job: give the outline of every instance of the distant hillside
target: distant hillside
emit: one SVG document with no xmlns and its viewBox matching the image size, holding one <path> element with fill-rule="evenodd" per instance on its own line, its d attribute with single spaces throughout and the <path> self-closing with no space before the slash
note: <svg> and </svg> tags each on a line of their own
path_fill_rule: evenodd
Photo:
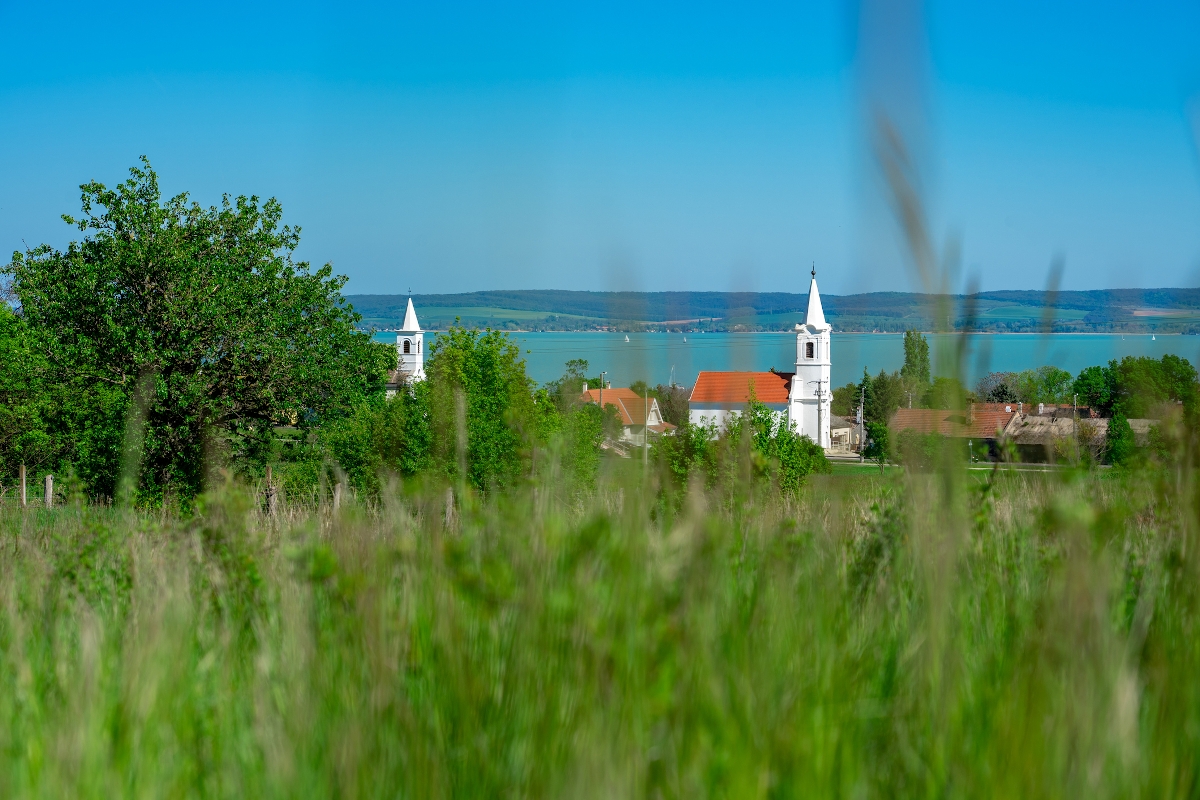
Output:
<svg viewBox="0 0 1200 800">
<path fill-rule="evenodd" d="M 472 326 L 528 330 L 664 329 L 736 331 L 783 330 L 802 320 L 807 303 L 807 293 L 663 292 L 593 292 L 550 290 L 512 290 L 412 296 L 423 326 L 436 331 L 456 322 Z M 1200 289 L 1163 288 L 1057 292 L 1052 296 L 1043 291 L 1004 291 L 944 296 L 891 292 L 845 295 L 821 295 L 826 316 L 838 331 L 899 331 L 907 328 L 934 329 L 936 314 L 946 314 L 954 328 L 988 331 L 1036 331 L 1048 327 L 1057 331 L 1200 332 Z M 407 301 L 406 295 L 349 295 L 348 299 L 370 328 L 395 328 L 401 324 Z"/>
</svg>

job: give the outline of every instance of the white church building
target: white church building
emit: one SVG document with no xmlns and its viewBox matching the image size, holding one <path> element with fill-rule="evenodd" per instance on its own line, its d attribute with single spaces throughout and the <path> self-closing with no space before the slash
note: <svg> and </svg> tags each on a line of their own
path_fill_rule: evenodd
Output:
<svg viewBox="0 0 1200 800">
<path fill-rule="evenodd" d="M 394 395 L 402 383 L 411 383 L 425 380 L 424 361 L 424 333 L 420 325 L 410 296 L 401 329 L 397 333 L 396 345 L 397 351 L 397 368 L 389 373 L 386 389 L 388 398 Z"/>
<path fill-rule="evenodd" d="M 796 325 L 796 356 L 794 372 L 700 372 L 689 399 L 691 423 L 724 425 L 730 416 L 745 411 L 752 390 L 756 399 L 781 415 L 792 428 L 826 449 L 833 447 L 830 433 L 832 393 L 830 382 L 831 354 L 831 327 L 824 318 L 814 267 L 810 284 L 807 308 L 804 322 Z"/>
</svg>

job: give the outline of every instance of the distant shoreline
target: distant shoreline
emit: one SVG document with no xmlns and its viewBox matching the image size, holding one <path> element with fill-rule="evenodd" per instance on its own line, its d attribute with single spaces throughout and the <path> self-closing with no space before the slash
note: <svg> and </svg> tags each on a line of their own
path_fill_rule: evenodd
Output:
<svg viewBox="0 0 1200 800">
<path fill-rule="evenodd" d="M 822 294 L 826 318 L 839 331 L 846 333 L 898 333 L 911 328 L 927 333 L 939 328 L 976 333 L 1042 333 L 1047 323 L 1053 333 L 1200 334 L 1200 289 L 1167 288 L 1048 292 L 1040 291 L 1005 291 L 943 296 L 898 292 L 883 292 L 852 295 Z M 445 330 L 457 321 L 466 326 L 523 332 L 623 332 L 740 333 L 784 332 L 803 320 L 807 307 L 807 293 L 733 292 L 592 292 L 545 290 L 524 290 L 412 295 L 419 319 L 431 330 Z M 406 295 L 346 295 L 347 300 L 361 317 L 363 327 L 398 328 L 410 297 Z"/>
<path fill-rule="evenodd" d="M 656 335 L 696 336 L 713 335 L 788 335 L 795 332 L 786 330 L 736 331 L 674 331 L 652 330 L 647 331 L 582 329 L 578 330 L 539 330 L 504 328 L 490 328 L 505 333 L 539 335 L 567 334 Z M 918 329 L 923 335 L 980 336 L 1104 336 L 1155 337 L 1200 335 L 1178 331 L 1157 332 L 1139 331 L 1052 331 L 1048 332 L 1018 331 L 939 331 Z M 863 331 L 834 329 L 831 335 L 848 334 L 861 335 L 902 336 L 904 331 Z M 446 333 L 449 328 L 423 328 L 424 333 Z M 399 333 L 394 330 L 376 329 L 370 331 L 373 335 Z M 487 326 L 479 326 L 482 331 Z"/>
</svg>

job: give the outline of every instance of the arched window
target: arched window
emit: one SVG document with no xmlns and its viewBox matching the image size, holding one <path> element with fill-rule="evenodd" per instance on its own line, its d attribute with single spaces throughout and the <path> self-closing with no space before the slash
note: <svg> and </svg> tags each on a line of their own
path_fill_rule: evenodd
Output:
<svg viewBox="0 0 1200 800">
<path fill-rule="evenodd" d="M 814 358 L 814 343 L 810 341 L 805 344 L 805 348 L 806 358 Z"/>
<path fill-rule="evenodd" d="M 419 339 L 417 342 L 417 353 L 419 354 L 421 351 L 421 342 Z"/>
<path fill-rule="evenodd" d="M 410 340 L 403 340 L 403 354 L 410 354 Z"/>
</svg>

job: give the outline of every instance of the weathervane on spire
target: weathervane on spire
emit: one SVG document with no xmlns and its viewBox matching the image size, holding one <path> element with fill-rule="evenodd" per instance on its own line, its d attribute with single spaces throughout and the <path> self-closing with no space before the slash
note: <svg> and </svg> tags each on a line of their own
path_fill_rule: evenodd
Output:
<svg viewBox="0 0 1200 800">
<path fill-rule="evenodd" d="M 813 263 L 811 275 L 815 280 L 815 260 Z"/>
</svg>

